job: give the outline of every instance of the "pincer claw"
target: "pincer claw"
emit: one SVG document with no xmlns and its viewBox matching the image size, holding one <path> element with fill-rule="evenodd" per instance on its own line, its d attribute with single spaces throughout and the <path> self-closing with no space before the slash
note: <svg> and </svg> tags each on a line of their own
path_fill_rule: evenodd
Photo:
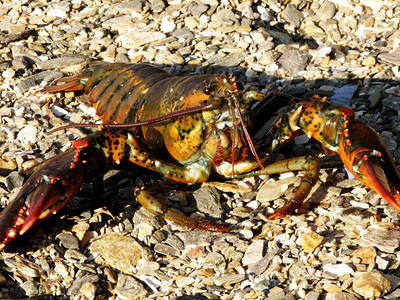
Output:
<svg viewBox="0 0 400 300">
<path fill-rule="evenodd" d="M 382 196 L 387 202 L 400 212 L 400 173 L 391 154 L 380 137 L 373 129 L 357 120 L 352 120 L 347 123 L 347 133 L 341 141 L 340 146 L 340 155 L 347 168 L 352 172 L 355 177 L 368 187 L 372 189 Z"/>
<path fill-rule="evenodd" d="M 33 180 L 29 180 L 23 187 L 16 197 L 2 212 L 0 216 L 0 250 L 4 248 L 10 241 L 18 236 L 23 234 L 33 226 L 38 220 L 42 220 L 51 215 L 58 210 L 54 207 L 60 199 L 60 189 L 52 177 L 49 182 L 43 180 L 43 174 L 39 178 L 38 176 L 35 184 Z"/>
<path fill-rule="evenodd" d="M 18 236 L 23 234 L 33 226 L 37 221 L 42 220 L 54 214 L 64 207 L 68 202 L 79 190 L 83 183 L 83 168 L 70 169 L 70 163 L 74 155 L 74 151 L 68 151 L 60 155 L 36 168 L 36 172 L 32 175 L 24 185 L 16 197 L 2 212 L 0 216 L 0 250 L 4 248 L 9 242 Z"/>
</svg>

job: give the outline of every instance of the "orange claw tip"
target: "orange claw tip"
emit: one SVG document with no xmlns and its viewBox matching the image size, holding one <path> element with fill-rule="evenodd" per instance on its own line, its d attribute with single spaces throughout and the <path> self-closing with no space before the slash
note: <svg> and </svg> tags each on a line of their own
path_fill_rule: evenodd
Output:
<svg viewBox="0 0 400 300">
<path fill-rule="evenodd" d="M 400 177 L 398 177 L 398 171 L 393 169 L 391 173 L 387 166 L 382 166 L 382 162 L 380 160 L 372 158 L 366 159 L 368 160 L 363 160 L 361 164 L 359 169 L 359 173 L 362 174 L 362 177 L 356 176 L 359 180 L 382 196 L 390 205 L 400 212 L 400 204 L 399 189 Z"/>
</svg>

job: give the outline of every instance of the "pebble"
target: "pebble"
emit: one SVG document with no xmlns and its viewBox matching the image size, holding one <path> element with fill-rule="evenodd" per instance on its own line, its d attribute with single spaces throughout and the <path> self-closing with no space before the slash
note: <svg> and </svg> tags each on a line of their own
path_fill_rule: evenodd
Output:
<svg viewBox="0 0 400 300">
<path fill-rule="evenodd" d="M 221 218 L 224 211 L 221 204 L 221 196 L 217 189 L 208 185 L 197 190 L 192 194 L 195 200 L 196 206 L 198 210 L 215 218 Z"/>
<path fill-rule="evenodd" d="M 399 239 L 400 235 L 400 231 L 395 229 L 387 231 L 376 229 L 370 229 L 361 237 L 360 244 L 361 246 L 366 247 L 373 246 L 377 248 L 382 251 L 389 253 L 394 253 L 396 249 L 398 249 L 400 245 L 400 241 Z"/>
<path fill-rule="evenodd" d="M 61 233 L 56 236 L 60 241 L 60 245 L 68 249 L 78 249 L 79 247 L 79 242 L 77 238 L 73 235 L 70 233 Z"/>
<path fill-rule="evenodd" d="M 311 232 L 304 234 L 302 238 L 301 245 L 303 247 L 304 251 L 308 253 L 312 253 L 321 243 L 323 240 L 323 236 L 321 236 L 318 234 L 314 232 Z"/>
<path fill-rule="evenodd" d="M 371 272 L 366 272 L 360 273 L 355 276 L 353 280 L 353 290 L 357 293 L 366 298 L 378 297 L 382 296 L 389 291 L 390 291 L 391 287 L 389 280 L 386 279 L 381 272 L 375 270 Z"/>
<path fill-rule="evenodd" d="M 247 249 L 243 257 L 242 261 L 243 265 L 250 265 L 255 264 L 263 258 L 264 252 L 264 248 L 265 246 L 264 241 L 260 240 L 253 242 Z"/>
<path fill-rule="evenodd" d="M 115 290 L 115 292 L 121 300 L 137 300 L 144 299 L 147 294 L 147 292 L 143 285 L 137 280 L 132 276 L 126 275 L 122 273 L 118 276 L 118 281 Z"/>
<path fill-rule="evenodd" d="M 349 274 L 355 273 L 352 267 L 348 264 L 327 264 L 323 266 L 323 270 L 330 273 L 335 274 L 339 277 Z"/>
<path fill-rule="evenodd" d="M 122 271 L 128 271 L 137 264 L 138 261 L 141 257 L 142 248 L 133 238 L 116 233 L 110 233 L 103 236 L 92 243 L 89 248 L 93 253 L 98 253 L 102 259 L 104 259 L 106 263 L 112 267 Z"/>
</svg>

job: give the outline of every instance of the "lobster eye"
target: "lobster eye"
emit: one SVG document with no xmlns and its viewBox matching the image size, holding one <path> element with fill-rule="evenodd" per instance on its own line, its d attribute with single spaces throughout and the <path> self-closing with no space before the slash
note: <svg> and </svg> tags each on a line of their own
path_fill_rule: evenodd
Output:
<svg viewBox="0 0 400 300">
<path fill-rule="evenodd" d="M 236 81 L 236 88 L 239 90 L 243 90 L 244 88 L 243 84 L 242 83 L 238 81 L 237 83 Z"/>
<path fill-rule="evenodd" d="M 204 94 L 209 95 L 215 90 L 210 86 L 205 86 L 203 90 Z"/>
</svg>

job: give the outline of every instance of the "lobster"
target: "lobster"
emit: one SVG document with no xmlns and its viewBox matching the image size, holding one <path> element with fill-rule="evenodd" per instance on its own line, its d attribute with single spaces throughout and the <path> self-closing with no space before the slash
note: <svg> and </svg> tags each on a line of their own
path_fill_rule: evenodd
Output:
<svg viewBox="0 0 400 300">
<path fill-rule="evenodd" d="M 235 78 L 208 74 L 191 76 L 174 76 L 161 69 L 144 64 L 105 63 L 96 61 L 90 63 L 89 68 L 76 75 L 62 78 L 57 85 L 45 87 L 42 92 L 83 91 L 103 122 L 99 130 L 73 142 L 71 149 L 37 166 L 16 197 L 3 211 L 0 217 L 0 250 L 16 237 L 23 234 L 37 222 L 59 212 L 78 192 L 84 183 L 89 183 L 111 169 L 124 164 L 137 165 L 159 173 L 171 180 L 188 184 L 205 182 L 214 172 L 227 179 L 297 170 L 302 170 L 305 174 L 291 200 L 272 214 L 268 219 L 276 219 L 292 213 L 304 202 L 319 177 L 320 163 L 317 157 L 309 155 L 268 163 L 268 157 L 303 132 L 320 142 L 328 151 L 338 153 L 346 167 L 364 184 L 378 193 L 400 212 L 400 174 L 390 153 L 377 133 L 371 128 L 355 118 L 354 112 L 348 108 L 331 104 L 322 99 L 314 98 L 307 101 L 293 102 L 281 110 L 265 136 L 268 143 L 256 150 L 247 128 L 251 125 L 250 108 L 253 102 L 264 100 L 264 94 L 251 90 L 243 91 Z M 211 231 L 227 231 L 227 226 L 203 220 L 193 219 L 176 210 L 169 208 L 145 189 L 137 188 L 135 194 L 137 201 L 153 214 L 188 227 Z"/>
</svg>

